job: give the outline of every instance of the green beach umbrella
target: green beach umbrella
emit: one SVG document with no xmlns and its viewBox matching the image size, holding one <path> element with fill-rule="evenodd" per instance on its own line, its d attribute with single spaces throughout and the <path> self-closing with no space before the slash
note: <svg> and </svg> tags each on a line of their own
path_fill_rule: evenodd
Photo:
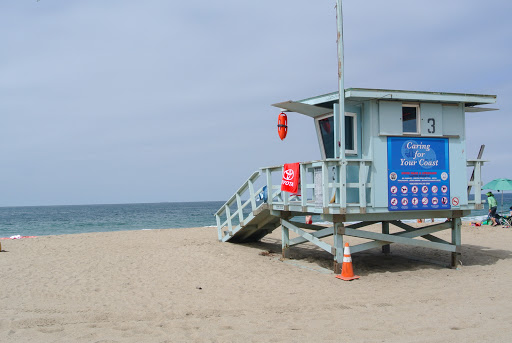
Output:
<svg viewBox="0 0 512 343">
<path fill-rule="evenodd" d="M 496 179 L 495 179 L 483 186 L 482 185 L 482 189 L 489 189 L 501 191 L 502 196 L 501 199 L 501 210 L 502 212 L 503 202 L 503 191 L 506 190 L 512 190 L 512 180 L 508 179 L 500 178 Z"/>
</svg>

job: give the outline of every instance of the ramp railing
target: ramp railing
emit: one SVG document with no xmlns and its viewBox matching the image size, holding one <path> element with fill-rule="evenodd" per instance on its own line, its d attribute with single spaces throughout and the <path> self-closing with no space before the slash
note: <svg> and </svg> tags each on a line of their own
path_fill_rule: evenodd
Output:
<svg viewBox="0 0 512 343">
<path fill-rule="evenodd" d="M 288 211 L 293 212 L 293 216 L 304 214 L 325 214 L 366 213 L 367 207 L 373 207 L 372 196 L 372 182 L 371 161 L 362 159 L 341 160 L 335 159 L 300 163 L 300 182 L 299 191 L 296 195 L 280 191 L 284 165 L 263 168 L 259 171 L 254 172 L 230 198 L 215 214 L 218 231 L 218 239 L 222 241 L 228 240 L 252 220 L 260 212 L 254 212 L 265 202 L 269 211 Z"/>
<path fill-rule="evenodd" d="M 244 222 L 246 222 L 253 217 L 253 213 L 263 202 L 263 198 L 260 198 L 264 190 L 264 185 L 256 189 L 255 188 L 255 184 L 260 176 L 260 172 L 256 171 L 251 175 L 233 195 L 215 214 L 218 231 L 218 239 L 222 240 L 225 235 L 231 235 L 245 225 Z"/>
</svg>

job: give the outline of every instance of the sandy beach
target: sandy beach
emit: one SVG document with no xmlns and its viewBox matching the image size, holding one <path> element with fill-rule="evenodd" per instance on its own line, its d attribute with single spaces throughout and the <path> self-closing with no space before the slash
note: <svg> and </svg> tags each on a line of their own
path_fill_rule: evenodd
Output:
<svg viewBox="0 0 512 343">
<path fill-rule="evenodd" d="M 310 342 L 314 341 L 379 342 L 506 342 L 512 340 L 512 229 L 499 227 L 473 227 L 464 222 L 462 234 L 462 268 L 454 270 L 445 267 L 450 261 L 450 254 L 439 251 L 392 245 L 391 255 L 386 257 L 377 249 L 353 255 L 354 269 L 361 279 L 349 282 L 338 280 L 330 271 L 332 264 L 331 256 L 309 244 L 292 248 L 290 259 L 280 261 L 280 230 L 253 244 L 218 243 L 216 228 L 202 228 L 132 231 L 36 237 L 17 240 L 3 240 L 0 256 L 0 342 Z"/>
</svg>

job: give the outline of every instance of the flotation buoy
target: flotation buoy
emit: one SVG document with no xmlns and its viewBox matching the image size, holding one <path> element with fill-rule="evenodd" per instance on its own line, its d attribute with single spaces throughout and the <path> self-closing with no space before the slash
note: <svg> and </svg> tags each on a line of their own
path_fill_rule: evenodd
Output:
<svg viewBox="0 0 512 343">
<path fill-rule="evenodd" d="M 279 115 L 278 120 L 278 133 L 281 140 L 284 140 L 287 134 L 288 127 L 287 124 L 287 117 L 285 113 L 281 112 Z"/>
</svg>

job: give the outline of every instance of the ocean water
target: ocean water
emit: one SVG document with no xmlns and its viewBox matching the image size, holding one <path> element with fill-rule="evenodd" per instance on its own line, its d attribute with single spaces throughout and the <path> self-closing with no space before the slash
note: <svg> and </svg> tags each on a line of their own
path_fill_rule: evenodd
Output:
<svg viewBox="0 0 512 343">
<path fill-rule="evenodd" d="M 85 205 L 56 206 L 4 207 L 0 207 L 0 237 L 9 237 L 15 235 L 32 236 L 71 234 L 91 232 L 102 232 L 130 230 L 178 228 L 217 226 L 214 214 L 225 202 L 218 201 L 216 202 L 194 202 L 172 203 Z"/>
<path fill-rule="evenodd" d="M 225 202 L 219 201 L 209 202 L 157 203 L 137 204 L 80 205 L 62 206 L 0 207 L 0 237 L 8 237 L 16 235 L 27 236 L 53 235 L 131 230 L 181 228 L 217 226 L 214 214 Z M 473 211 L 470 216 L 462 219 L 466 221 L 474 221 L 481 220 L 489 213 L 486 203 L 483 210 Z M 503 193 L 503 212 L 509 214 L 509 209 L 512 205 L 512 193 Z M 501 202 L 501 194 L 496 192 L 495 195 L 498 202 L 498 209 L 500 212 Z M 315 216 L 314 221 L 321 221 L 320 216 Z M 296 217 L 295 220 L 302 221 L 304 217 Z"/>
</svg>

